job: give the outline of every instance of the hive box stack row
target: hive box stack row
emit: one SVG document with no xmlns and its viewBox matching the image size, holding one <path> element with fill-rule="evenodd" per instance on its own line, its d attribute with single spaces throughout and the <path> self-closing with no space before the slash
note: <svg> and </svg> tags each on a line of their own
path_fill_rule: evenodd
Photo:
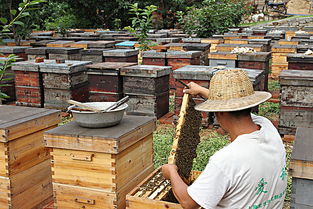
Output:
<svg viewBox="0 0 313 209">
<path fill-rule="evenodd" d="M 129 192 L 153 171 L 153 139 L 152 134 L 156 127 L 155 122 L 155 118 L 144 116 L 125 116 L 119 125 L 107 128 L 97 129 L 90 129 L 79 127 L 75 121 L 46 132 L 44 137 L 46 146 L 51 148 L 53 189 L 56 208 L 94 208 L 121 209 L 125 208 L 126 198 L 126 194 Z"/>
<path fill-rule="evenodd" d="M 313 133 L 313 128 L 297 128 L 294 147 L 293 148 L 290 165 L 289 172 L 292 177 L 291 207 L 291 209 L 313 209 L 313 201 L 312 197 L 313 189 L 313 155 L 312 151 L 313 145 L 312 137 Z"/>
<path fill-rule="evenodd" d="M 16 104 L 18 105 L 27 106 L 61 108 L 67 106 L 65 100 L 72 99 L 83 102 L 88 101 L 88 79 L 85 66 L 92 62 L 74 61 L 68 61 L 59 64 L 54 61 L 56 60 L 45 60 L 45 62 L 39 63 L 32 61 L 17 62 L 12 69 L 15 73 L 16 95 Z"/>
<path fill-rule="evenodd" d="M 127 114 L 143 115 L 156 116 L 158 119 L 169 111 L 169 76 L 171 72 L 171 67 L 167 66 L 140 65 L 139 65 L 134 65 L 136 66 L 123 67 L 120 72 L 123 77 L 123 91 L 125 96 L 129 96 Z"/>
<path fill-rule="evenodd" d="M 286 70 L 282 71 L 279 77 L 281 88 L 281 100 L 280 111 L 279 128 L 279 132 L 282 134 L 290 135 L 290 134 L 294 135 L 297 127 L 313 127 L 313 96 L 313 71 L 307 70 Z"/>
<path fill-rule="evenodd" d="M 241 68 L 252 69 L 263 70 L 264 72 L 264 78 L 260 84 L 257 90 L 263 90 L 267 91 L 268 89 L 268 77 L 270 65 L 271 56 L 271 52 L 259 52 L 242 54 L 238 54 L 227 52 L 217 52 L 213 53 L 209 53 L 209 60 L 210 66 L 221 66 L 234 68 L 236 67 Z"/>
<path fill-rule="evenodd" d="M 179 116 L 180 106 L 182 103 L 182 99 L 184 86 L 180 82 L 176 81 L 179 80 L 185 83 L 194 82 L 208 89 L 211 78 L 218 70 L 225 70 L 223 69 L 218 69 L 212 66 L 195 66 L 190 65 L 181 68 L 175 71 L 174 72 L 174 78 L 176 79 L 175 102 L 175 114 Z M 260 90 L 260 88 L 263 84 L 265 79 L 265 75 L 263 70 L 248 69 L 236 68 L 226 68 L 229 69 L 241 69 L 245 71 L 253 84 L 255 90 Z M 213 123 L 213 120 L 208 113 L 202 112 L 202 123 L 205 127 Z M 204 100 L 198 97 L 193 99 L 197 103 L 202 103 Z"/>
<path fill-rule="evenodd" d="M 143 52 L 142 56 L 143 58 L 143 65 L 148 65 L 171 66 L 173 71 L 187 65 L 200 65 L 200 57 L 202 52 L 200 51 L 179 51 L 157 52 L 153 50 L 151 51 Z M 171 71 L 170 76 L 170 87 L 171 89 L 175 89 L 175 81 L 173 77 L 173 73 Z"/>
<path fill-rule="evenodd" d="M 44 147 L 43 133 L 48 130 L 56 127 L 61 120 L 59 115 L 59 111 L 40 108 L 19 107 L 15 106 L 5 105 L 0 107 L 0 116 L 1 120 L 0 125 L 0 193 L 0 208 L 5 209 L 26 209 L 41 208 L 48 203 L 52 201 L 52 185 L 49 149 Z"/>
</svg>

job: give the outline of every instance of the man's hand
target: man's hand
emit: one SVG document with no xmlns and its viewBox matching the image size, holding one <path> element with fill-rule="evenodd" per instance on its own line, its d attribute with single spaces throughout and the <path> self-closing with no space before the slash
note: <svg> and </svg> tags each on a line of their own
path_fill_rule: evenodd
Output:
<svg viewBox="0 0 313 209">
<path fill-rule="evenodd" d="M 203 97 L 208 98 L 209 91 L 208 89 L 201 86 L 193 82 L 189 82 L 191 83 L 187 84 L 189 88 L 188 90 L 188 88 L 184 89 L 184 93 L 185 93 L 193 95 L 199 95 Z"/>
<path fill-rule="evenodd" d="M 162 166 L 162 173 L 165 179 L 171 180 L 170 179 L 172 175 L 174 171 L 175 173 L 176 171 L 176 174 L 178 169 L 176 165 L 172 164 L 166 164 Z"/>
</svg>

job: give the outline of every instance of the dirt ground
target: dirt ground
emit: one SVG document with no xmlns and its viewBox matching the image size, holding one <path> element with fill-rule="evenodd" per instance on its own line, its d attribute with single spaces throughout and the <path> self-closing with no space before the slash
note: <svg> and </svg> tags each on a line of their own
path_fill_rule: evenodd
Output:
<svg viewBox="0 0 313 209">
<path fill-rule="evenodd" d="M 304 14 L 306 15 L 313 14 L 311 10 L 310 12 L 311 2 L 311 0 L 289 0 L 287 4 L 288 10 L 287 8 L 287 13 L 292 14 Z"/>
</svg>

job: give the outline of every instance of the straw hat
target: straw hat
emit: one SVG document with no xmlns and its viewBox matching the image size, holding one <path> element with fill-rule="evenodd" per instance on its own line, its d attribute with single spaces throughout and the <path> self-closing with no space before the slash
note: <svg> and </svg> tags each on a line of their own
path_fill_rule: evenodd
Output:
<svg viewBox="0 0 313 209">
<path fill-rule="evenodd" d="M 271 94 L 267 92 L 255 91 L 254 90 L 251 82 L 245 71 L 238 69 L 233 69 L 229 70 L 223 70 L 216 73 L 212 78 L 210 82 L 209 95 L 208 100 L 196 106 L 195 109 L 199 111 L 212 112 L 224 112 L 237 111 L 253 107 L 271 98 Z"/>
</svg>

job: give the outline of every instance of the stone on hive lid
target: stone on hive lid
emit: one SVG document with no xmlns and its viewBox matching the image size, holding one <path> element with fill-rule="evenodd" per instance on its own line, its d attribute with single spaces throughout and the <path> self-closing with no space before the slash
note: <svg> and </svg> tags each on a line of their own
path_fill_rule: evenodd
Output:
<svg viewBox="0 0 313 209">
<path fill-rule="evenodd" d="M 153 77 L 153 78 L 165 76 L 170 74 L 171 72 L 171 67 L 169 66 L 164 66 L 146 65 L 134 65 L 136 66 L 131 66 L 122 68 L 120 72 L 121 75 L 124 76 L 143 77 Z"/>
</svg>

